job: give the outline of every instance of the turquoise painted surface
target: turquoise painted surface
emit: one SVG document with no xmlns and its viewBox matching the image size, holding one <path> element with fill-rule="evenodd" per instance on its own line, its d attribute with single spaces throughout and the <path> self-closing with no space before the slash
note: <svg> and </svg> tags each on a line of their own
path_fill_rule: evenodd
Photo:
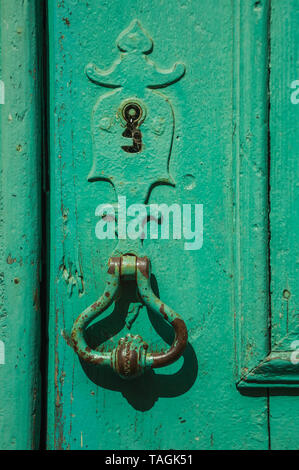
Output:
<svg viewBox="0 0 299 470">
<path fill-rule="evenodd" d="M 299 188 L 298 184 L 299 170 L 298 160 L 299 156 L 298 145 L 299 121 L 299 58 L 298 54 L 299 32 L 299 5 L 296 0 L 286 1 L 272 0 L 271 70 L 270 90 L 271 94 L 270 128 L 271 134 L 271 161 L 270 184 L 271 206 L 271 287 L 272 309 L 272 341 L 278 349 L 287 349 L 291 351 L 297 349 L 299 343 L 293 343 L 299 340 L 298 322 L 299 306 L 298 296 L 299 274 L 299 242 L 298 238 L 299 206 Z M 273 449 L 299 449 L 297 426 L 299 411 L 299 396 L 298 389 L 291 391 L 279 391 L 271 392 L 270 399 L 270 417 L 271 445 Z"/>
<path fill-rule="evenodd" d="M 0 365 L 0 449 L 30 449 L 38 447 L 39 439 L 40 400 L 39 370 L 40 320 L 39 293 L 40 269 L 40 206 L 41 184 L 41 113 L 39 57 L 41 41 L 39 25 L 41 16 L 35 0 L 1 0 L 0 5 L 0 77 L 5 87 L 5 98 L 0 105 L 0 298 L 0 338 L 2 347 Z"/>
<path fill-rule="evenodd" d="M 236 311 L 234 302 L 233 187 L 234 150 L 232 140 L 234 130 L 232 97 L 235 87 L 235 79 L 232 72 L 235 59 L 233 39 L 236 21 L 231 1 L 215 1 L 212 9 L 209 1 L 142 2 L 49 1 L 50 98 L 51 252 L 51 289 L 49 337 L 48 447 L 68 449 L 259 449 L 268 447 L 267 397 L 241 394 L 236 388 L 237 372 L 234 331 Z M 114 190 L 108 182 L 88 180 L 94 155 L 92 143 L 91 113 L 96 102 L 105 91 L 86 79 L 85 66 L 91 62 L 106 70 L 119 55 L 115 39 L 136 17 L 154 40 L 154 48 L 150 58 L 159 66 L 169 70 L 176 61 L 186 65 L 186 76 L 164 92 L 172 104 L 175 114 L 175 135 L 170 164 L 170 171 L 176 187 L 158 186 L 151 192 L 150 203 L 202 203 L 204 207 L 204 245 L 196 252 L 184 251 L 183 240 L 145 241 L 144 248 L 151 259 L 156 286 L 160 297 L 183 316 L 188 328 L 190 343 L 182 360 L 168 368 L 127 383 L 110 373 L 104 373 L 80 362 L 67 342 L 75 318 L 103 292 L 107 262 L 117 242 L 97 240 L 94 232 L 97 219 L 94 214 L 98 204 L 113 201 Z M 88 331 L 90 341 L 97 341 L 105 331 L 108 338 L 113 332 L 116 341 L 125 332 L 130 292 L 126 292 L 123 300 Z M 130 331 L 141 335 L 151 343 L 166 344 L 171 341 L 171 334 L 164 323 L 142 307 Z M 248 22 L 263 29 L 266 25 L 267 1 L 260 11 L 255 2 L 248 2 Z M 262 282 L 258 298 L 260 313 L 268 318 L 267 297 Z M 267 325 L 266 319 L 256 340 L 259 351 L 263 349 Z M 261 273 L 267 280 L 267 266 L 265 258 Z M 242 301 L 252 297 L 249 291 Z"/>
<path fill-rule="evenodd" d="M 232 176 L 233 198 L 232 202 L 233 222 L 233 231 L 231 237 L 233 245 L 234 273 L 233 307 L 235 314 L 236 360 L 238 380 L 245 378 L 268 353 L 269 343 L 269 288 L 268 229 L 268 111 L 269 107 L 268 94 L 269 76 L 268 72 L 270 25 L 270 5 L 268 1 L 260 2 L 251 2 L 235 1 L 233 7 L 234 40 L 233 49 L 233 135 L 233 167 Z"/>
<path fill-rule="evenodd" d="M 229 1 L 219 0 L 212 5 L 207 1 L 108 1 L 49 0 L 50 168 L 50 290 L 48 416 L 48 449 L 298 449 L 298 366 L 293 368 L 289 358 L 298 339 L 298 242 L 296 237 L 298 198 L 298 44 L 298 6 L 296 0 Z M 0 3 L 0 78 L 5 86 L 5 98 L 1 95 L 0 215 L 1 278 L 0 283 L 0 449 L 38 448 L 40 419 L 39 374 L 40 313 L 39 308 L 40 255 L 41 113 L 39 56 L 41 52 L 41 2 L 5 0 Z M 204 204 L 204 246 L 197 252 L 184 251 L 184 240 L 145 240 L 142 250 L 151 258 L 154 276 L 151 281 L 155 292 L 185 318 L 191 339 L 183 358 L 177 363 L 127 383 L 110 371 L 97 369 L 80 361 L 68 344 L 72 325 L 77 316 L 104 291 L 108 258 L 116 248 L 117 241 L 99 241 L 95 235 L 97 204 L 116 200 L 116 194 L 130 194 L 130 200 L 143 199 L 151 179 L 166 180 L 174 185 L 154 186 L 148 202 Z M 119 148 L 125 139 L 101 132 L 107 124 L 95 110 L 107 92 L 95 83 L 100 74 L 92 71 L 88 81 L 86 65 L 92 62 L 106 71 L 116 59 L 121 68 L 109 77 L 124 82 L 129 95 L 146 100 L 148 125 L 141 126 L 146 150 L 134 156 L 128 167 Z M 95 346 L 113 336 L 113 345 L 126 333 L 140 334 L 151 344 L 164 348 L 174 339 L 171 329 L 157 316 L 140 305 L 131 286 L 103 318 L 88 328 L 87 340 Z M 134 76 L 144 79 L 145 73 L 137 59 L 124 68 L 116 38 L 137 18 L 149 33 L 154 45 L 147 57 L 172 76 L 176 73 L 173 63 L 185 65 L 187 73 L 169 88 L 156 91 L 168 99 L 173 112 L 168 117 L 156 98 L 147 106 L 151 92 L 144 93 Z M 109 179 L 117 178 L 118 191 L 100 177 L 105 159 Z M 113 106 L 105 108 L 107 114 L 125 97 L 122 90 L 113 90 Z M 146 163 L 147 152 L 154 160 L 156 149 L 161 153 L 159 166 Z M 272 383 L 276 390 L 256 390 L 253 383 L 262 376 L 261 388 Z M 165 166 L 164 149 L 171 157 Z M 242 376 L 242 388 L 235 387 Z M 129 246 L 139 250 L 137 243 Z"/>
<path fill-rule="evenodd" d="M 273 32 L 271 44 L 271 118 L 270 122 L 271 140 L 271 166 L 270 185 L 271 207 L 271 231 L 272 331 L 273 341 L 276 347 L 290 349 L 291 342 L 299 338 L 298 320 L 299 308 L 298 294 L 299 274 L 298 264 L 299 254 L 299 246 L 297 232 L 299 221 L 298 205 L 299 201 L 299 191 L 298 187 L 299 171 L 298 158 L 299 102 L 297 98 L 299 85 L 298 77 L 299 73 L 298 66 L 299 57 L 298 50 L 299 34 L 297 25 L 299 21 L 299 7 L 298 2 L 274 1 L 272 5 L 272 22 Z"/>
</svg>

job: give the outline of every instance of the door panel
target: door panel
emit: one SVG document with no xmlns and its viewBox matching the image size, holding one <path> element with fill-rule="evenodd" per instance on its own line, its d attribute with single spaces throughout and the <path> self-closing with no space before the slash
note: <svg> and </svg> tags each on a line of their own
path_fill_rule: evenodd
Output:
<svg viewBox="0 0 299 470">
<path fill-rule="evenodd" d="M 295 362 L 291 367 L 298 370 L 294 377 L 299 382 L 298 369 L 298 316 L 299 312 L 298 301 L 299 269 L 298 213 L 299 197 L 298 187 L 299 171 L 298 159 L 299 93 L 298 47 L 299 35 L 298 29 L 299 15 L 299 6 L 297 1 L 272 1 L 271 70 L 271 103 L 270 120 L 271 142 L 271 170 L 270 174 L 271 216 L 271 292 L 272 342 L 277 350 L 287 350 Z M 298 449 L 298 440 L 295 423 L 299 414 L 298 389 L 287 390 L 286 388 L 271 392 L 270 409 L 271 446 L 274 449 Z"/>
<path fill-rule="evenodd" d="M 234 177 L 236 152 L 233 141 L 235 128 L 236 78 L 234 68 L 239 46 L 235 39 L 237 30 L 243 28 L 264 35 L 268 25 L 268 2 L 248 2 L 241 16 L 239 3 L 228 0 L 208 1 L 126 1 L 98 1 L 78 2 L 74 0 L 56 1 L 48 1 L 50 68 L 50 202 L 51 206 L 49 355 L 48 398 L 48 447 L 58 449 L 211 449 L 264 449 L 268 447 L 267 397 L 264 392 L 258 394 L 239 391 L 236 387 L 237 367 L 234 331 L 236 318 L 240 313 L 236 308 L 237 289 L 233 203 L 235 191 Z M 182 359 L 167 368 L 147 373 L 133 381 L 125 381 L 110 371 L 81 362 L 69 344 L 73 323 L 79 314 L 102 294 L 107 276 L 107 262 L 115 247 L 115 240 L 98 240 L 95 235 L 95 211 L 98 204 L 115 201 L 115 193 L 109 181 L 88 181 L 96 150 L 92 145 L 91 117 L 96 100 L 107 91 L 87 79 L 84 67 L 92 62 L 107 70 L 119 55 L 115 40 L 136 18 L 153 39 L 154 47 L 149 56 L 161 67 L 170 69 L 175 62 L 184 62 L 187 72 L 181 80 L 162 91 L 173 106 L 175 118 L 174 139 L 168 168 L 176 186 L 156 185 L 150 195 L 150 203 L 204 204 L 204 243 L 199 251 L 184 250 L 184 240 L 144 240 L 144 250 L 152 261 L 153 287 L 160 298 L 182 315 L 189 331 L 189 342 Z M 148 342 L 166 346 L 172 342 L 172 331 L 153 313 L 142 307 L 129 330 L 126 322 L 129 300 L 124 297 L 89 328 L 88 338 L 96 343 L 104 332 L 115 341 L 126 333 L 141 334 Z M 260 284 L 257 300 L 262 321 L 257 346 L 262 351 L 267 331 L 267 256 L 265 246 L 260 253 Z M 248 191 L 255 187 L 256 170 L 252 166 L 247 170 Z M 266 70 L 261 72 L 256 89 L 263 92 Z M 244 289 L 242 303 L 252 303 L 252 292 Z M 265 204 L 266 179 L 263 192 L 257 196 L 257 204 Z M 263 139 L 261 160 L 267 156 L 267 142 Z M 264 138 L 263 129 L 256 127 L 257 139 Z M 242 121 L 239 126 L 246 142 L 246 130 Z M 250 343 L 244 343 L 245 347 L 250 358 Z"/>
<path fill-rule="evenodd" d="M 298 29 L 295 27 L 299 20 L 299 7 L 297 2 L 284 2 L 273 2 L 272 6 L 271 67 L 271 110 L 270 117 L 271 145 L 271 172 L 270 185 L 271 207 L 271 261 L 272 301 L 272 340 L 276 348 L 292 350 L 291 343 L 298 338 L 298 297 L 297 288 L 299 281 L 298 261 L 299 257 L 299 246 L 297 234 L 299 193 L 298 188 L 299 171 L 298 158 L 298 113 L 299 107 L 294 98 L 296 90 L 299 86 L 299 80 L 295 88 L 298 71 L 298 50 L 297 46 L 299 38 Z"/>
<path fill-rule="evenodd" d="M 3 450 L 35 449 L 39 444 L 40 414 L 40 308 L 39 294 L 41 265 L 41 222 L 40 218 L 41 182 L 41 138 L 42 132 L 40 47 L 43 42 L 41 33 L 42 11 L 34 1 L 5 0 L 0 2 L 0 76 L 2 85 L 0 107 L 0 269 L 0 447 Z"/>
</svg>

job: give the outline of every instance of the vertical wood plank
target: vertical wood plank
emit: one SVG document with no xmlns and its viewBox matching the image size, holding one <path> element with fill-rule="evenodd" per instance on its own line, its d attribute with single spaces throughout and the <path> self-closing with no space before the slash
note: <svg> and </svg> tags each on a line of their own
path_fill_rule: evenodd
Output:
<svg viewBox="0 0 299 470">
<path fill-rule="evenodd" d="M 268 447 L 267 402 L 265 396 L 247 396 L 236 390 L 234 329 L 235 307 L 233 296 L 235 272 L 232 253 L 233 227 L 233 150 L 232 146 L 233 124 L 233 13 L 231 0 L 218 0 L 212 3 L 208 0 L 138 1 L 104 1 L 49 0 L 50 108 L 51 293 L 49 319 L 49 364 L 48 447 L 54 449 L 264 449 Z M 102 93 L 96 85 L 88 82 L 84 70 L 87 63 L 94 62 L 107 69 L 119 54 L 115 42 L 116 38 L 137 17 L 154 40 L 153 60 L 167 69 L 177 60 L 186 63 L 186 77 L 165 93 L 173 104 L 176 118 L 175 137 L 170 165 L 176 187 L 157 186 L 151 196 L 150 203 L 204 203 L 204 244 L 202 249 L 192 253 L 184 250 L 183 240 L 145 241 L 161 297 L 183 316 L 188 326 L 190 343 L 182 360 L 166 369 L 148 374 L 133 382 L 126 382 L 108 371 L 81 363 L 69 345 L 68 339 L 75 317 L 102 294 L 108 258 L 115 245 L 114 240 L 98 241 L 94 234 L 95 220 L 94 212 L 98 203 L 113 201 L 113 191 L 107 182 L 87 182 L 93 158 L 90 118 L 94 104 Z M 152 345 L 167 338 L 167 329 L 143 308 L 129 332 L 144 335 Z M 94 336 L 97 341 L 103 330 L 114 336 L 113 343 L 127 331 L 124 322 L 127 306 L 123 305 L 94 322 Z M 252 29 L 263 30 L 265 22 L 251 0 L 248 7 Z M 254 179 L 260 168 L 253 167 L 250 190 L 255 191 Z M 263 276 L 261 282 L 259 305 L 264 305 Z M 264 193 L 255 195 L 257 207 L 261 204 Z M 260 137 L 260 127 L 251 123 L 256 133 Z M 246 140 L 246 129 L 242 128 L 242 135 Z M 265 154 L 259 150 L 258 157 L 262 159 Z M 265 248 L 263 244 L 260 253 L 262 258 Z M 250 290 L 246 296 L 257 295 Z M 255 54 L 253 43 L 250 51 Z"/>
<path fill-rule="evenodd" d="M 269 0 L 264 0 L 259 2 L 234 0 L 234 53 L 233 66 L 234 70 L 233 117 L 234 127 L 232 136 L 234 153 L 234 174 L 233 178 L 234 198 L 233 206 L 235 247 L 234 259 L 235 267 L 235 289 L 234 293 L 236 329 L 236 363 L 238 367 L 238 378 L 245 375 L 268 353 L 269 341 L 268 337 L 269 329 L 268 319 L 269 303 L 268 249 L 268 67 L 269 53 L 268 44 Z M 260 331 L 257 338 L 256 331 Z"/>
<path fill-rule="evenodd" d="M 37 447 L 39 441 L 40 391 L 39 353 L 40 337 L 40 318 L 39 295 L 40 271 L 40 216 L 41 168 L 41 118 L 39 49 L 41 45 L 39 27 L 41 2 L 34 0 L 0 0 L 0 23 L 1 29 L 0 76 L 5 88 L 5 101 L 0 106 L 0 150 L 0 185 L 0 244 L 1 262 L 0 285 L 0 339 L 5 358 L 0 365 L 0 449 L 31 449 Z"/>
<path fill-rule="evenodd" d="M 299 121 L 299 103 L 295 99 L 295 91 L 299 89 L 299 55 L 298 51 L 299 35 L 299 5 L 297 0 L 272 0 L 271 23 L 271 71 L 270 80 L 271 102 L 270 121 L 271 143 L 271 170 L 270 185 L 271 207 L 270 217 L 271 221 L 271 259 L 272 323 L 272 340 L 277 349 L 291 350 L 293 341 L 299 341 L 298 317 L 299 313 L 299 242 L 298 237 L 299 215 L 298 209 L 299 201 L 299 153 L 298 149 Z M 271 392 L 270 405 L 270 419 L 271 445 L 272 449 L 299 449 L 298 429 L 299 409 L 298 390 L 282 391 L 276 390 Z"/>
</svg>

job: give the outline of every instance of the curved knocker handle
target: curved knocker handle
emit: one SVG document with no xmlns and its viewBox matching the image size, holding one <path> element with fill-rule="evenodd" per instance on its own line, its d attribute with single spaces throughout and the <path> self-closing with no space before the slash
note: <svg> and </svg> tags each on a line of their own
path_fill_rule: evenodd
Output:
<svg viewBox="0 0 299 470">
<path fill-rule="evenodd" d="M 122 378 L 132 378 L 142 374 L 145 368 L 157 368 L 166 366 L 174 362 L 182 355 L 187 343 L 188 335 L 185 323 L 177 313 L 161 301 L 153 292 L 150 285 L 150 260 L 146 257 L 141 258 L 131 255 L 127 255 L 120 257 L 110 258 L 109 262 L 108 277 L 104 292 L 99 299 L 80 314 L 73 326 L 71 336 L 72 347 L 81 359 L 93 364 L 110 365 Z M 169 349 L 164 352 L 150 352 L 147 345 L 140 336 L 128 335 L 120 339 L 117 346 L 109 351 L 98 351 L 89 347 L 85 339 L 85 330 L 92 321 L 109 307 L 117 297 L 121 279 L 130 280 L 135 279 L 142 302 L 151 309 L 161 314 L 168 323 L 174 328 L 175 336 L 173 343 Z"/>
</svg>

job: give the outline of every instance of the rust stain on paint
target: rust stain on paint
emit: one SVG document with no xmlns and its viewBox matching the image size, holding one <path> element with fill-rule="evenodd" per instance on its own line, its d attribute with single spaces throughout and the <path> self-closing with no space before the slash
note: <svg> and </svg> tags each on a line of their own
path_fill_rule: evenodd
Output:
<svg viewBox="0 0 299 470">
<path fill-rule="evenodd" d="M 63 448 L 64 437 L 63 432 L 63 416 L 62 393 L 60 387 L 62 384 L 62 372 L 60 372 L 59 361 L 58 345 L 59 341 L 58 322 L 58 309 L 56 309 L 55 324 L 56 339 L 55 344 L 55 365 L 54 382 L 56 394 L 55 405 L 55 431 L 54 435 L 55 449 L 62 450 Z"/>
<path fill-rule="evenodd" d="M 62 19 L 65 24 L 69 27 L 70 26 L 70 22 L 68 18 L 67 17 L 63 17 Z"/>
</svg>

